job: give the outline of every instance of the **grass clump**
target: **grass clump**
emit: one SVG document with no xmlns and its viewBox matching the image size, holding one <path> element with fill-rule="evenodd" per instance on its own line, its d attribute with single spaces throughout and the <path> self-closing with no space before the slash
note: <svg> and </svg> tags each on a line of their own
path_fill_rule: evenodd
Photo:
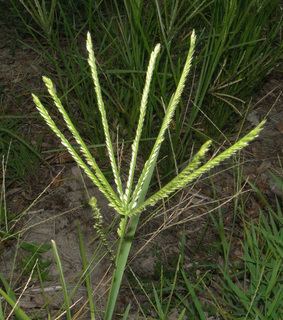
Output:
<svg viewBox="0 0 283 320">
<path fill-rule="evenodd" d="M 261 209 L 257 224 L 252 221 L 246 221 L 244 228 L 243 253 L 241 269 L 229 271 L 222 270 L 223 279 L 220 284 L 223 291 L 222 299 L 219 303 L 223 306 L 219 311 L 224 317 L 228 318 L 228 313 L 230 318 L 255 319 L 280 319 L 283 314 L 283 308 L 282 304 L 283 294 L 281 283 L 283 274 L 283 270 L 282 261 L 283 257 L 282 250 L 282 207 L 278 198 L 276 208 L 267 203 L 266 211 Z M 257 194 L 264 197 L 258 189 Z"/>
</svg>

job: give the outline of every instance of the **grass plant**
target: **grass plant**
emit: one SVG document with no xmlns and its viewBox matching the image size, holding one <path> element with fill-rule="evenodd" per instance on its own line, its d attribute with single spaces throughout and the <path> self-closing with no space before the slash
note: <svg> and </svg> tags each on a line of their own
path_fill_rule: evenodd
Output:
<svg viewBox="0 0 283 320">
<path fill-rule="evenodd" d="M 82 265 L 82 276 L 75 289 L 71 291 L 66 282 L 56 243 L 51 242 L 63 289 L 64 303 L 60 312 L 69 319 L 80 317 L 71 304 L 74 294 L 81 283 L 86 283 L 90 319 L 113 319 L 119 292 L 141 214 L 147 209 L 170 196 L 233 155 L 256 137 L 263 127 L 263 122 L 248 134 L 227 149 L 205 162 L 206 155 L 212 142 L 205 142 L 189 163 L 185 165 L 193 137 L 203 141 L 209 135 L 215 137 L 225 129 L 231 118 L 241 117 L 246 107 L 245 101 L 281 58 L 283 48 L 281 39 L 282 17 L 279 0 L 233 0 L 224 2 L 220 0 L 162 1 L 145 2 L 141 1 L 62 1 L 12 0 L 14 14 L 21 19 L 23 28 L 34 40 L 32 47 L 49 63 L 44 73 L 53 75 L 54 82 L 48 77 L 42 77 L 52 101 L 74 139 L 69 140 L 50 115 L 51 103 L 44 98 L 33 94 L 33 99 L 42 117 L 72 156 L 77 164 L 100 190 L 117 213 L 118 227 L 118 245 L 115 252 L 109 246 L 103 228 L 103 217 L 95 197 L 90 200 L 95 222 L 95 228 L 102 244 L 115 259 L 107 305 L 102 313 L 97 307 L 90 281 L 93 260 L 87 259 L 83 236 L 79 231 L 79 242 Z M 199 277 L 190 277 L 183 264 L 184 255 L 180 254 L 175 272 L 169 276 L 161 270 L 160 285 L 153 284 L 149 289 L 135 276 L 136 282 L 149 301 L 151 308 L 160 319 L 166 319 L 175 307 L 178 311 L 178 319 L 192 318 L 206 319 L 207 314 L 227 319 L 281 319 L 283 312 L 281 302 L 283 297 L 280 285 L 282 278 L 282 211 L 279 199 L 276 208 L 253 186 L 257 195 L 266 206 L 266 212 L 261 211 L 258 224 L 254 225 L 244 214 L 245 204 L 241 195 L 235 199 L 233 225 L 228 237 L 225 228 L 224 215 L 220 208 L 217 216 L 212 218 L 218 237 L 217 246 L 224 262 L 221 267 L 209 265 Z M 0 276 L 0 320 L 11 314 L 5 303 L 9 304 L 16 319 L 33 319 L 19 305 L 19 300 L 10 283 Z M 132 142 L 127 180 L 124 184 L 116 156 L 113 138 L 117 125 L 122 137 Z M 166 172 L 181 172 L 152 195 L 150 188 L 158 160 L 164 153 L 167 158 L 165 162 Z M 242 263 L 234 265 L 230 258 L 236 220 L 242 217 L 244 231 Z M 94 157 L 88 142 L 104 145 L 109 156 L 113 177 L 107 177 Z M 30 151 L 39 159 L 39 153 L 15 132 L 1 125 L 0 136 L 7 150 L 12 137 L 23 151 Z M 11 238 L 4 190 L 1 191 L 0 234 L 5 239 Z M 96 34 L 96 59 L 89 33 L 87 40 L 89 71 L 80 45 L 86 29 Z M 206 285 L 221 277 L 217 299 Z M 137 167 L 138 154 L 145 154 L 148 158 L 140 173 Z M 199 297 L 204 291 L 211 293 L 209 309 Z M 196 40 L 191 25 L 198 30 L 197 55 L 192 61 Z M 122 319 L 127 319 L 131 311 L 131 303 L 125 309 Z M 144 152 L 143 140 L 152 146 L 151 153 Z M 191 92 L 185 90 L 186 79 L 192 83 Z M 240 180 L 235 179 L 235 192 L 239 192 Z M 190 49 L 188 55 L 183 54 L 187 49 L 188 38 L 190 38 Z M 273 177 L 277 184 L 282 187 L 282 181 L 277 177 Z M 148 312 L 140 306 L 140 312 L 146 317 Z M 162 43 L 150 52 L 155 42 Z M 150 54 L 150 59 L 146 73 L 145 67 Z M 32 273 L 37 261 L 33 265 L 28 271 Z M 21 170 L 22 166 L 11 164 Z"/>
<path fill-rule="evenodd" d="M 89 55 L 88 63 L 90 67 L 97 99 L 98 108 L 101 116 L 107 149 L 116 187 L 116 192 L 105 177 L 65 110 L 51 80 L 45 76 L 43 80 L 54 103 L 64 120 L 73 137 L 80 148 L 81 156 L 57 126 L 37 96 L 33 94 L 34 103 L 46 123 L 57 136 L 70 153 L 78 165 L 99 189 L 109 201 L 109 205 L 113 207 L 119 215 L 120 219 L 118 230 L 119 242 L 115 257 L 115 264 L 104 319 L 111 320 L 113 316 L 118 295 L 129 254 L 139 220 L 139 216 L 148 206 L 152 206 L 161 200 L 171 195 L 213 168 L 255 139 L 263 127 L 263 122 L 240 140 L 223 152 L 202 164 L 204 157 L 208 150 L 211 143 L 210 140 L 204 144 L 184 170 L 153 195 L 147 197 L 149 187 L 156 164 L 161 145 L 165 138 L 165 134 L 173 118 L 175 111 L 180 100 L 191 65 L 195 46 L 195 36 L 194 31 L 191 36 L 189 52 L 175 92 L 172 95 L 166 110 L 162 124 L 151 152 L 134 187 L 133 182 L 140 139 L 145 119 L 150 86 L 154 68 L 161 45 L 156 46 L 150 57 L 145 83 L 140 106 L 140 114 L 135 138 L 132 145 L 132 158 L 129 170 L 128 178 L 125 188 L 123 188 L 111 140 L 106 114 L 106 109 L 103 101 L 102 92 L 99 82 L 95 58 L 90 33 L 87 37 L 87 48 Z M 62 285 L 64 290 L 67 317 L 71 318 L 70 304 L 58 253 L 56 249 L 56 245 L 53 241 L 53 249 L 56 257 L 57 265 L 60 271 Z"/>
</svg>

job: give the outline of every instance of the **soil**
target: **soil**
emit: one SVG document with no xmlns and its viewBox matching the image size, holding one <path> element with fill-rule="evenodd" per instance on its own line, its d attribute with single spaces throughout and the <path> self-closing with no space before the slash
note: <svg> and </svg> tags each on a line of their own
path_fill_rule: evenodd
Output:
<svg viewBox="0 0 283 320">
<path fill-rule="evenodd" d="M 106 251 L 99 249 L 99 240 L 93 227 L 94 221 L 88 202 L 89 197 L 94 196 L 98 199 L 100 209 L 103 214 L 105 227 L 109 227 L 115 216 L 98 190 L 89 183 L 64 151 L 51 156 L 43 152 L 45 163 L 41 163 L 23 184 L 19 184 L 14 180 L 6 191 L 6 200 L 10 211 L 22 213 L 13 225 L 19 237 L 15 240 L 2 241 L 0 267 L 1 273 L 13 283 L 13 287 L 18 294 L 23 293 L 19 303 L 28 313 L 40 315 L 44 319 L 45 314 L 44 303 L 49 300 L 51 312 L 58 315 L 63 302 L 60 288 L 59 275 L 50 250 L 40 256 L 43 260 L 52 261 L 43 289 L 37 276 L 31 279 L 19 267 L 27 252 L 20 248 L 17 253 L 18 243 L 23 241 L 41 244 L 55 240 L 61 258 L 68 289 L 71 290 L 79 281 L 82 269 L 78 237 L 78 223 L 84 237 L 88 260 L 93 259 L 93 252 L 97 251 L 92 276 L 93 285 L 102 309 L 105 302 L 105 296 L 112 268 L 110 257 L 102 254 Z M 185 190 L 155 211 L 155 217 L 148 222 L 147 219 L 151 212 L 145 212 L 132 250 L 130 266 L 137 277 L 155 280 L 159 265 L 163 264 L 174 269 L 178 256 L 181 234 L 186 236 L 185 260 L 188 270 L 192 265 L 192 261 L 212 261 L 221 262 L 210 249 L 210 244 L 215 240 L 216 234 L 210 227 L 210 221 L 208 213 L 219 205 L 214 203 L 209 180 L 204 178 L 192 187 Z M 244 161 L 243 186 L 247 178 L 256 184 L 267 197 L 272 197 L 273 193 L 283 197 L 282 189 L 274 182 L 271 173 L 282 176 L 283 136 L 283 101 L 281 96 L 283 87 L 282 73 L 274 71 L 267 78 L 261 89 L 253 99 L 253 109 L 247 116 L 243 132 L 255 126 L 262 118 L 267 117 L 267 123 L 260 137 L 241 153 L 241 157 Z M 3 89 L 2 100 L 3 112 L 10 115 L 25 114 L 34 114 L 35 110 L 30 97 L 30 91 L 42 90 L 41 77 L 43 62 L 37 54 L 21 45 L 14 46 L 13 30 L 1 29 L 0 36 L 0 84 Z M 223 203 L 225 225 L 228 233 L 232 217 L 230 204 L 227 200 L 234 195 L 232 170 L 221 171 L 229 167 L 231 163 L 216 169 L 213 179 L 216 193 L 220 195 Z M 36 143 L 34 137 L 39 135 L 43 136 L 41 149 L 45 151 L 58 146 L 58 142 L 38 118 L 33 118 L 21 125 L 22 136 L 32 143 Z M 82 283 L 73 299 L 76 311 L 82 310 L 78 319 L 89 319 L 83 308 L 86 297 L 86 288 Z M 118 308 L 123 310 L 134 297 L 124 286 Z M 246 213 L 256 219 L 258 214 L 258 209 L 262 204 L 251 195 L 250 202 L 250 210 Z M 242 254 L 236 242 L 233 249 L 235 258 Z M 116 234 L 112 232 L 109 236 L 110 243 L 115 243 Z M 126 276 L 125 286 L 131 285 Z M 172 313 L 172 319 L 177 319 L 176 314 Z M 143 295 L 137 297 L 143 302 Z M 131 271 L 127 274 L 130 280 Z"/>
</svg>

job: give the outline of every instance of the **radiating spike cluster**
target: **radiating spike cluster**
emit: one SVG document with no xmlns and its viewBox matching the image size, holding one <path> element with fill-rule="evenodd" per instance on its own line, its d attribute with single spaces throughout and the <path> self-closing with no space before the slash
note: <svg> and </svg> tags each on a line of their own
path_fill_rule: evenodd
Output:
<svg viewBox="0 0 283 320">
<path fill-rule="evenodd" d="M 55 134 L 61 141 L 61 142 L 66 148 L 76 162 L 79 166 L 86 174 L 91 180 L 100 190 L 103 193 L 110 203 L 111 207 L 112 207 L 118 212 L 122 214 L 122 210 L 120 205 L 113 201 L 108 192 L 102 188 L 101 189 L 101 185 L 99 181 L 95 175 L 84 162 L 69 142 L 58 128 L 55 123 L 52 119 L 49 114 L 36 95 L 32 94 L 33 100 L 39 112 L 47 124 Z"/>
<path fill-rule="evenodd" d="M 140 114 L 135 137 L 132 146 L 132 154 L 125 194 L 123 192 L 120 175 L 117 166 L 109 131 L 105 108 L 102 97 L 93 50 L 91 38 L 90 34 L 87 35 L 87 48 L 89 55 L 88 62 L 90 66 L 96 94 L 98 107 L 101 116 L 107 149 L 117 189 L 117 194 L 113 189 L 103 174 L 89 150 L 65 110 L 57 94 L 54 86 L 51 80 L 46 77 L 42 77 L 49 93 L 62 116 L 68 128 L 79 146 L 80 150 L 86 161 L 86 164 L 76 150 L 58 128 L 37 96 L 33 94 L 32 97 L 37 108 L 44 120 L 66 148 L 76 162 L 91 180 L 100 190 L 105 196 L 109 202 L 109 206 L 113 207 L 122 217 L 119 225 L 118 233 L 121 238 L 127 227 L 128 218 L 140 213 L 148 206 L 154 205 L 159 201 L 171 195 L 213 168 L 223 161 L 227 159 L 236 152 L 241 149 L 258 136 L 264 125 L 264 121 L 236 143 L 223 152 L 202 165 L 201 164 L 211 144 L 211 141 L 206 142 L 196 154 L 186 168 L 168 183 L 153 195 L 146 200 L 142 201 L 148 189 L 149 185 L 165 133 L 169 126 L 181 97 L 191 65 L 195 44 L 195 35 L 193 31 L 191 38 L 189 51 L 176 91 L 172 96 L 168 106 L 159 132 L 149 157 L 144 166 L 134 191 L 132 191 L 132 188 L 140 140 L 146 112 L 148 99 L 154 68 L 161 45 L 157 45 L 151 55 L 147 70 L 145 83 L 140 106 Z M 101 215 L 96 205 L 96 200 L 92 200 L 90 204 L 94 212 L 98 225 L 101 224 Z"/>
</svg>

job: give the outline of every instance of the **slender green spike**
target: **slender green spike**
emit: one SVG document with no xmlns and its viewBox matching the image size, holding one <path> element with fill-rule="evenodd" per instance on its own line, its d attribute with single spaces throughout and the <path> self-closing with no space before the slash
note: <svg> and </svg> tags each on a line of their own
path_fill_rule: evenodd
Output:
<svg viewBox="0 0 283 320">
<path fill-rule="evenodd" d="M 43 77 L 43 80 L 48 90 L 48 91 L 54 102 L 54 103 L 61 114 L 68 128 L 72 134 L 79 146 L 81 151 L 85 158 L 87 162 L 94 170 L 97 177 L 101 183 L 106 192 L 108 192 L 114 200 L 115 198 L 118 203 L 118 199 L 115 193 L 97 164 L 76 128 L 74 126 L 71 120 L 63 106 L 56 92 L 56 90 L 52 80 L 46 77 Z"/>
<path fill-rule="evenodd" d="M 88 58 L 88 62 L 90 67 L 93 81 L 97 98 L 97 102 L 99 110 L 100 111 L 105 138 L 106 145 L 112 169 L 114 178 L 117 188 L 117 190 L 121 200 L 123 199 L 123 192 L 122 185 L 114 153 L 113 146 L 111 141 L 108 123 L 107 119 L 106 112 L 102 96 L 101 89 L 98 76 L 96 64 L 96 60 L 94 54 L 92 42 L 90 33 L 88 31 L 87 36 L 87 40 L 86 44 L 88 53 L 89 54 Z"/>
<path fill-rule="evenodd" d="M 134 208 L 137 204 L 138 200 L 143 188 L 144 183 L 148 180 L 147 178 L 152 175 L 153 170 L 158 156 L 161 145 L 164 139 L 165 133 L 174 115 L 177 106 L 180 100 L 185 84 L 186 79 L 190 70 L 193 55 L 195 46 L 195 42 L 196 38 L 193 30 L 190 40 L 190 47 L 189 51 L 177 88 L 175 92 L 172 96 L 165 114 L 163 122 L 156 140 L 150 155 L 148 159 L 145 164 L 133 194 L 132 198 L 131 207 Z"/>
<path fill-rule="evenodd" d="M 132 154 L 129 171 L 126 189 L 125 194 L 125 198 L 128 202 L 131 192 L 133 181 L 136 164 L 136 162 L 139 146 L 142 130 L 146 113 L 148 98 L 153 72 L 157 57 L 160 51 L 160 43 L 155 48 L 151 55 L 146 75 L 146 79 L 144 88 L 141 101 L 140 110 L 140 114 L 137 128 L 135 138 L 132 145 Z"/>
<path fill-rule="evenodd" d="M 122 212 L 121 207 L 121 203 L 112 198 L 112 197 L 97 178 L 95 175 L 84 162 L 69 142 L 58 128 L 55 123 L 50 116 L 48 112 L 42 104 L 40 100 L 36 95 L 32 94 L 33 100 L 40 114 L 43 118 L 47 124 L 55 134 L 61 141 L 62 144 L 66 147 L 68 151 L 79 166 L 86 174 L 91 180 L 100 190 L 105 196 L 113 207 L 120 213 Z"/>
<path fill-rule="evenodd" d="M 241 139 L 233 145 L 221 153 L 217 156 L 213 158 L 197 169 L 192 171 L 189 164 L 184 170 L 159 191 L 145 201 L 140 207 L 133 211 L 133 214 L 137 214 L 144 210 L 147 206 L 151 205 L 155 205 L 158 201 L 167 197 L 177 190 L 181 189 L 191 182 L 195 180 L 208 171 L 215 167 L 219 164 L 233 155 L 233 154 L 242 149 L 246 146 L 253 140 L 257 137 L 263 128 L 265 121 L 262 121 L 258 126 L 251 131 Z M 196 160 L 199 164 L 198 158 L 204 156 L 208 149 L 209 142 L 205 143 L 196 156 Z M 193 160 L 192 163 L 195 161 Z"/>
<path fill-rule="evenodd" d="M 145 206 L 151 205 L 151 206 L 155 205 L 158 201 L 167 197 L 179 188 L 179 184 L 187 179 L 188 176 L 198 168 L 202 161 L 208 151 L 211 144 L 211 141 L 207 141 L 200 149 L 193 158 L 191 162 L 185 167 L 185 169 L 166 185 L 148 199 L 142 204 L 143 205 L 136 210 L 139 212 L 143 211 L 142 207 L 147 207 Z M 171 184 L 177 177 L 178 181 Z"/>
<path fill-rule="evenodd" d="M 95 229 L 100 238 L 102 243 L 106 249 L 112 260 L 114 256 L 114 254 L 111 247 L 108 242 L 106 235 L 103 228 L 103 217 L 101 212 L 99 208 L 97 203 L 97 199 L 95 197 L 91 197 L 91 198 L 89 201 L 89 205 L 91 206 L 93 215 L 95 221 L 94 225 L 94 229 Z"/>
</svg>

